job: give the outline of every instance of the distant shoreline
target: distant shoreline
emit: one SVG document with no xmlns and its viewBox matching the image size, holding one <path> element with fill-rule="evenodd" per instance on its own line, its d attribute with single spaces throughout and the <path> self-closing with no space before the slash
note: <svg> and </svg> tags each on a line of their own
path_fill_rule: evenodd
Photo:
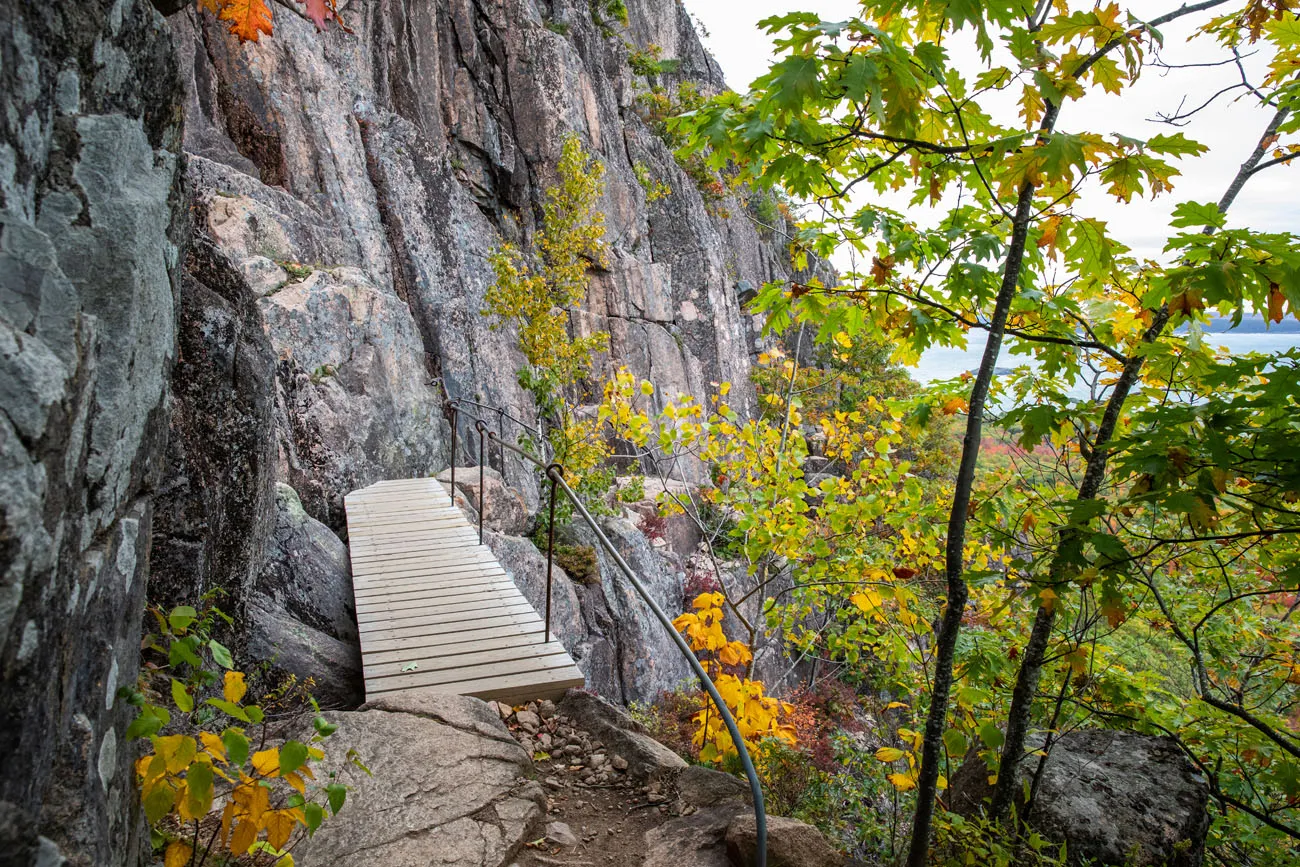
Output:
<svg viewBox="0 0 1300 867">
<path fill-rule="evenodd" d="M 1231 317 L 1212 317 L 1205 325 L 1205 332 L 1210 333 L 1220 333 L 1231 332 L 1241 334 L 1300 334 L 1300 322 L 1293 317 L 1288 316 L 1278 323 L 1267 322 L 1264 317 L 1258 314 L 1244 315 L 1241 323 L 1234 327 Z M 1185 327 L 1178 330 L 1185 330 Z"/>
</svg>

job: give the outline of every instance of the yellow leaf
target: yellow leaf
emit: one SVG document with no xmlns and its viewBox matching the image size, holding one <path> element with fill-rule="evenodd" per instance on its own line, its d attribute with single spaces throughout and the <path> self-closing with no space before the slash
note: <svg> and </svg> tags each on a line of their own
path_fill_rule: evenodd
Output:
<svg viewBox="0 0 1300 867">
<path fill-rule="evenodd" d="M 181 735 L 157 736 L 154 741 L 156 753 L 163 758 L 168 772 L 174 774 L 180 773 L 187 768 L 197 753 L 197 743 L 193 738 Z"/>
<path fill-rule="evenodd" d="M 1049 612 L 1053 610 L 1057 595 L 1051 588 L 1044 588 L 1037 594 L 1042 607 Z"/>
<path fill-rule="evenodd" d="M 969 407 L 967 400 L 959 397 L 954 397 L 945 402 L 941 407 L 941 412 L 946 415 L 953 415 L 958 413 L 967 411 Z"/>
<path fill-rule="evenodd" d="M 283 849 L 288 842 L 296 824 L 292 813 L 282 810 L 269 813 L 266 817 L 265 824 L 267 835 L 267 842 L 276 850 Z"/>
<path fill-rule="evenodd" d="M 906 754 L 904 750 L 890 747 L 882 747 L 877 749 L 874 755 L 877 761 L 884 762 L 890 762 L 897 761 L 903 758 Z"/>
<path fill-rule="evenodd" d="M 292 854 L 287 853 L 276 861 L 274 867 L 295 867 L 295 863 Z"/>
<path fill-rule="evenodd" d="M 901 773 L 892 773 L 887 776 L 888 781 L 899 791 L 907 791 L 916 787 L 916 782 L 910 775 Z"/>
<path fill-rule="evenodd" d="M 166 847 L 164 858 L 164 863 L 165 867 L 185 867 L 189 862 L 193 854 L 193 850 L 191 846 L 184 842 L 180 841 L 173 841 Z"/>
<path fill-rule="evenodd" d="M 244 673 L 235 671 L 229 671 L 224 674 L 223 693 L 225 699 L 233 703 L 239 703 L 247 692 Z"/>
<path fill-rule="evenodd" d="M 892 709 L 905 708 L 909 707 L 905 702 L 895 701 L 888 704 L 885 709 L 887 710 Z"/>
<path fill-rule="evenodd" d="M 289 785 L 300 793 L 305 795 L 305 783 L 301 776 L 295 771 L 285 775 L 284 779 Z"/>
<path fill-rule="evenodd" d="M 228 761 L 224 744 L 218 735 L 208 732 L 200 732 L 199 739 L 203 746 L 206 752 L 214 758 L 223 763 Z"/>
<path fill-rule="evenodd" d="M 869 588 L 852 595 L 850 599 L 857 607 L 865 613 L 870 613 L 881 606 L 882 602 L 882 597 L 876 590 Z"/>
<path fill-rule="evenodd" d="M 278 748 L 272 748 L 254 753 L 252 757 L 252 764 L 256 773 L 265 777 L 274 777 L 279 775 L 279 753 Z"/>
<path fill-rule="evenodd" d="M 235 826 L 231 835 L 230 850 L 234 855 L 245 855 L 257 839 L 258 829 L 254 823 L 248 820 L 241 820 Z"/>
</svg>

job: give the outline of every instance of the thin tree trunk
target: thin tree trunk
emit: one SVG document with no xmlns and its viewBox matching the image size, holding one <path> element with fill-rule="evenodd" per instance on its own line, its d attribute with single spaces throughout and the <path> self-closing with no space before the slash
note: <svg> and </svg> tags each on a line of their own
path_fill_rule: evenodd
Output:
<svg viewBox="0 0 1300 867">
<path fill-rule="evenodd" d="M 1026 181 L 1020 189 L 1003 278 L 989 325 L 988 338 L 970 397 L 966 430 L 948 525 L 945 552 L 945 575 L 947 587 L 947 603 L 936 638 L 935 672 L 931 690 L 931 701 L 925 728 L 917 790 L 918 800 L 914 816 L 907 867 L 924 867 L 927 860 L 937 787 L 957 643 L 968 595 L 964 557 L 968 513 L 982 436 L 985 408 L 1011 305 L 1017 292 L 1032 209 L 1035 187 Z M 1044 127 L 1050 129 L 1056 108 L 1050 105 Z"/>
<path fill-rule="evenodd" d="M 1000 822 L 1008 817 L 1016 789 L 1015 782 L 1017 766 L 1022 759 L 1043 662 L 1050 637 L 1056 609 L 1039 607 L 1022 659 L 1008 715 L 1007 730 L 991 807 L 992 816 Z M 1109 455 L 1109 445 L 1126 401 L 1143 367 L 1145 356 L 1140 352 L 1127 360 L 1110 398 L 1091 450 L 1077 497 L 1079 501 L 1095 499 L 1104 481 Z M 1287 108 L 1276 111 L 1253 152 L 1241 167 L 1218 204 L 1219 211 L 1225 214 L 1269 148 L 1266 144 L 1289 114 Z M 1078 528 L 1068 528 L 1062 532 L 1049 573 L 1048 587 L 1055 587 L 1068 580 L 1068 570 L 1078 561 L 1082 540 Z M 1155 313 L 1152 324 L 1142 338 L 1143 343 L 1150 344 L 1160 337 L 1170 318 L 1166 307 Z"/>
</svg>

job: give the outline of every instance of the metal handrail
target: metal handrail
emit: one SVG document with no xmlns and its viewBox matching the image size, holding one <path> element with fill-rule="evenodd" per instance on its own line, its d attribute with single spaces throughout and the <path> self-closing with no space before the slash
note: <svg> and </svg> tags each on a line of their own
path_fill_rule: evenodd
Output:
<svg viewBox="0 0 1300 867">
<path fill-rule="evenodd" d="M 663 610 L 655 601 L 595 520 L 582 501 L 563 478 L 563 467 L 558 463 L 547 464 L 488 429 L 484 421 L 472 412 L 460 408 L 461 399 L 452 399 L 452 414 L 451 493 L 453 505 L 455 501 L 455 457 L 457 416 L 462 412 L 475 419 L 475 428 L 480 434 L 479 534 L 481 543 L 485 499 L 483 481 L 483 436 L 534 464 L 551 481 L 550 514 L 548 533 L 545 641 L 550 641 L 552 557 L 554 546 L 555 505 L 557 489 L 562 490 L 618 567 L 647 605 L 683 655 L 716 707 L 736 747 L 750 787 L 756 824 L 756 844 L 755 867 L 767 867 L 766 815 L 761 783 L 735 719 L 699 660 Z M 496 410 L 471 401 L 464 401 L 489 410 Z"/>
</svg>

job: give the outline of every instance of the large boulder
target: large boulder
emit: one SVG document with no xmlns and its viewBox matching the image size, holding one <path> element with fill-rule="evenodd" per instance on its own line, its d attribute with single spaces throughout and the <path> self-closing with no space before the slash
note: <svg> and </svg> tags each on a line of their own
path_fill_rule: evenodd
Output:
<svg viewBox="0 0 1300 867">
<path fill-rule="evenodd" d="M 161 487 L 170 369 L 176 357 L 176 279 L 184 236 L 185 203 L 180 182 L 181 91 L 170 35 L 149 0 L 68 0 L 56 3 L 0 2 L 0 769 L 0 858 L 29 856 L 34 863 L 113 866 L 138 863 L 141 838 L 127 727 L 136 710 L 117 693 L 137 680 L 142 613 L 148 576 L 153 493 Z"/>
<path fill-rule="evenodd" d="M 414 693 L 389 696 L 362 712 L 331 712 L 325 716 L 340 728 L 326 743 L 327 758 L 317 773 L 339 773 L 351 788 L 343 811 L 298 845 L 294 853 L 298 863 L 336 867 L 368 867 L 373 864 L 493 867 L 509 863 L 525 842 L 540 837 L 546 799 L 539 784 L 522 779 L 531 767 L 529 755 L 515 742 L 497 714 L 477 699 L 446 694 Z M 345 755 L 351 749 L 372 774 L 360 773 Z"/>
<path fill-rule="evenodd" d="M 348 552 L 345 545 L 329 528 L 307 515 L 295 491 L 285 484 L 276 485 L 276 513 L 274 527 L 247 611 L 246 628 L 249 658 L 269 661 L 275 668 L 313 682 L 312 694 L 327 707 L 353 707 L 363 700 L 364 694 L 358 634 Z"/>
<path fill-rule="evenodd" d="M 483 490 L 480 492 L 479 477 L 480 468 L 476 465 L 456 467 L 456 488 L 468 506 L 475 511 L 475 520 L 481 503 L 483 507 L 483 522 L 486 527 L 507 535 L 522 536 L 532 528 L 533 516 L 521 492 L 507 484 L 500 472 L 490 467 L 483 467 Z M 448 468 L 437 475 L 439 481 L 450 484 L 452 472 Z"/>
<path fill-rule="evenodd" d="M 1029 825 L 1054 842 L 1066 842 L 1071 864 L 1179 867 L 1200 867 L 1210 818 L 1207 811 L 1208 784 L 1171 739 L 1109 730 L 1078 730 L 1064 735 L 1053 742 L 1029 817 Z M 967 816 L 981 810 L 991 794 L 985 762 L 976 755 L 969 756 L 952 780 L 952 809 Z M 1032 757 L 1018 763 L 1017 789 L 1032 778 L 1039 762 Z M 1030 748 L 1042 748 L 1042 738 L 1031 738 Z"/>
<path fill-rule="evenodd" d="M 817 829 L 801 821 L 779 816 L 766 816 L 767 867 L 836 867 L 845 861 L 844 857 L 831 846 Z M 753 863 L 757 848 L 756 822 L 752 813 L 738 813 L 728 826 L 725 837 L 728 853 L 734 865 L 742 867 Z"/>
</svg>

